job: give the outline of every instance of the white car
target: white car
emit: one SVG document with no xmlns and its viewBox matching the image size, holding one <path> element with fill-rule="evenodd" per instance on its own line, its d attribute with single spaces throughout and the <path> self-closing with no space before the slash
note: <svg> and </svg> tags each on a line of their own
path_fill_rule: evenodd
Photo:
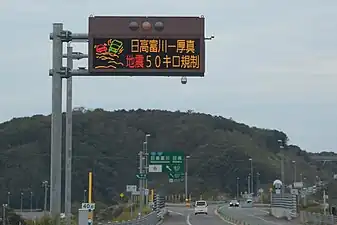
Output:
<svg viewBox="0 0 337 225">
<path fill-rule="evenodd" d="M 239 207 L 239 202 L 236 200 L 232 200 L 231 202 L 230 200 L 229 207 Z"/>
<path fill-rule="evenodd" d="M 199 200 L 195 202 L 194 214 L 196 215 L 199 214 L 206 214 L 207 216 L 208 212 L 208 205 L 206 201 L 202 200 Z"/>
</svg>

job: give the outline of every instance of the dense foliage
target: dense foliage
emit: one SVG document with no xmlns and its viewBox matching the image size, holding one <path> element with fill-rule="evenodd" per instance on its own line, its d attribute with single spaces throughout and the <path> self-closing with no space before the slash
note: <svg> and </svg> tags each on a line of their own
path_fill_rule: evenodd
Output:
<svg viewBox="0 0 337 225">
<path fill-rule="evenodd" d="M 87 172 L 93 169 L 94 177 L 94 199 L 110 203 L 114 200 L 118 200 L 119 193 L 124 192 L 126 184 L 134 184 L 138 182 L 136 177 L 138 165 L 137 154 L 141 149 L 146 133 L 152 134 L 149 140 L 149 151 L 174 151 L 181 150 L 191 156 L 189 163 L 189 183 L 191 194 L 222 192 L 236 192 L 236 178 L 239 177 L 241 189 L 246 186 L 246 179 L 250 171 L 250 156 L 253 160 L 255 181 L 262 184 L 269 184 L 276 178 L 280 176 L 280 151 L 285 154 L 285 169 L 286 179 L 290 182 L 293 178 L 292 160 L 296 160 L 298 179 L 301 173 L 309 180 L 313 180 L 316 175 L 323 177 L 332 171 L 323 170 L 317 171 L 316 163 L 311 162 L 308 153 L 295 146 L 288 145 L 288 139 L 285 133 L 274 130 L 261 129 L 238 123 L 230 119 L 193 112 L 174 112 L 154 110 L 139 110 L 107 112 L 101 109 L 87 110 L 81 109 L 74 110 L 73 127 L 73 199 L 79 203 L 83 198 L 84 192 L 87 187 Z M 50 154 L 50 116 L 37 115 L 30 117 L 13 119 L 0 125 L 0 202 L 6 202 L 9 193 L 12 207 L 20 208 L 20 192 L 24 193 L 23 203 L 25 208 L 30 208 L 30 192 L 33 192 L 34 207 L 43 208 L 43 194 L 42 181 L 49 180 Z M 167 175 L 163 174 L 150 176 L 149 186 L 155 187 L 166 193 L 183 193 L 184 186 L 182 183 L 168 184 Z M 279 145 L 285 146 L 282 150 Z M 257 179 L 256 172 L 260 174 Z"/>
</svg>

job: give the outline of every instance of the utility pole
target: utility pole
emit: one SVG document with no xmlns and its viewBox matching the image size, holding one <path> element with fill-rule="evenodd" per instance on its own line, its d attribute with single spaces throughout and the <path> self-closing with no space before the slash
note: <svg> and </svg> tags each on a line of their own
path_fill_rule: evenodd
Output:
<svg viewBox="0 0 337 225">
<path fill-rule="evenodd" d="M 142 214 L 144 202 L 144 190 L 143 183 L 144 185 L 143 178 L 144 180 L 143 176 L 144 172 L 143 165 L 143 151 L 140 151 L 139 154 L 139 171 L 140 177 L 139 182 L 140 198 L 140 204 L 139 211 L 138 215 L 141 216 Z"/>
<path fill-rule="evenodd" d="M 67 87 L 66 110 L 66 138 L 65 169 L 65 207 L 66 225 L 71 225 L 71 194 L 72 184 L 71 186 L 72 180 L 72 79 L 71 74 L 67 79 Z M 67 44 L 67 67 L 70 72 L 73 68 L 73 58 L 72 56 L 73 50 L 69 41 Z"/>
<path fill-rule="evenodd" d="M 47 211 L 47 203 L 48 189 L 48 181 L 43 181 L 44 193 L 44 212 L 46 215 Z"/>
</svg>

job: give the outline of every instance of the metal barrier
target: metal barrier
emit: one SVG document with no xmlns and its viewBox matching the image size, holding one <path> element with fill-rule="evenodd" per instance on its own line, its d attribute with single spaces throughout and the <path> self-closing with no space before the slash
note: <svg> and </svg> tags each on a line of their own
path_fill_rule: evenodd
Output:
<svg viewBox="0 0 337 225">
<path fill-rule="evenodd" d="M 320 225 L 324 224 L 325 225 L 332 225 L 336 224 L 337 221 L 337 217 L 335 216 L 329 215 L 325 215 L 318 213 L 312 213 L 304 211 L 301 211 L 300 214 L 300 220 L 302 224 Z"/>
<path fill-rule="evenodd" d="M 110 225 L 157 225 L 162 220 L 162 216 L 161 215 L 157 215 L 157 212 L 154 211 L 149 214 L 142 217 L 141 218 L 127 221 L 118 222 L 110 223 Z"/>
<path fill-rule="evenodd" d="M 250 225 L 248 222 L 241 220 L 239 220 L 225 213 L 224 207 L 222 206 L 223 207 L 219 207 L 216 212 L 217 212 L 217 214 L 225 220 L 230 222 L 231 224 Z"/>
</svg>

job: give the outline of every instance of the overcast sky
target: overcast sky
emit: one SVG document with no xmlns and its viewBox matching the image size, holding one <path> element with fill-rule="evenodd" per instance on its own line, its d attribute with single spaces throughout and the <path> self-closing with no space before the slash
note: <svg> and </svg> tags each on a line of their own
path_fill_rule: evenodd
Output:
<svg viewBox="0 0 337 225">
<path fill-rule="evenodd" d="M 74 105 L 92 108 L 102 108 L 110 110 L 125 108 L 151 108 L 175 110 L 193 110 L 226 117 L 258 127 L 279 129 L 287 133 L 292 143 L 296 144 L 309 151 L 337 150 L 337 0 L 318 0 L 224 0 L 218 1 L 180 0 L 160 1 L 156 0 L 128 1 L 104 0 L 2 0 L 0 7 L 1 38 L 0 43 L 2 56 L 0 62 L 2 78 L 0 85 L 0 121 L 5 121 L 11 118 L 51 112 L 51 78 L 47 75 L 51 65 L 51 42 L 49 38 L 53 22 L 63 22 L 65 29 L 81 33 L 87 32 L 89 15 L 140 15 L 197 16 L 204 15 L 206 19 L 206 31 L 208 36 L 214 34 L 216 38 L 207 44 L 207 72 L 204 78 L 189 79 L 187 85 L 182 85 L 179 78 L 101 78 L 74 78 Z M 83 44 L 75 44 L 73 50 L 87 52 L 87 46 Z M 81 61 L 79 65 L 86 65 L 86 61 Z"/>
</svg>

